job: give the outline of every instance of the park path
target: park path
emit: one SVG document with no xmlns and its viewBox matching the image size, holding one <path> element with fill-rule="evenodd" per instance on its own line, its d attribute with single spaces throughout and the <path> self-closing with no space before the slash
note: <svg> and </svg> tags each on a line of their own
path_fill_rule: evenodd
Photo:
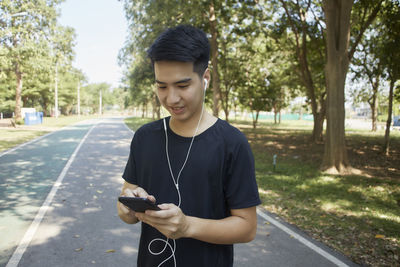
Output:
<svg viewBox="0 0 400 267">
<path fill-rule="evenodd" d="M 0 240 L 0 266 L 30 266 L 136 266 L 136 259 L 140 225 L 127 225 L 120 221 L 116 212 L 116 200 L 123 181 L 121 177 L 129 152 L 129 145 L 133 134 L 123 123 L 121 118 L 89 121 L 66 128 L 0 157 L 0 229 L 2 238 Z M 343 256 L 312 240 L 293 227 L 263 209 L 259 209 L 258 228 L 256 240 L 247 244 L 235 245 L 235 266 L 357 266 Z M 31 233 L 29 245 L 21 241 L 35 216 L 43 202 L 53 192 L 54 198 L 46 205 L 46 211 L 36 230 Z M 57 178 L 62 178 L 62 183 L 56 184 Z"/>
</svg>

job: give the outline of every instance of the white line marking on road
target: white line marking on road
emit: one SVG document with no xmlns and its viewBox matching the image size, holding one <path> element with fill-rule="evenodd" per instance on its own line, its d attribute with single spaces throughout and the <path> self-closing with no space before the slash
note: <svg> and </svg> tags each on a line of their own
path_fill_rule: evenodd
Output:
<svg viewBox="0 0 400 267">
<path fill-rule="evenodd" d="M 68 170 L 75 158 L 82 145 L 85 141 L 88 136 L 95 127 L 96 127 L 97 123 L 96 122 L 89 130 L 78 145 L 65 166 L 54 184 L 51 190 L 43 204 L 40 208 L 35 218 L 26 232 L 24 236 L 17 247 L 9 261 L 6 267 L 16 267 L 19 263 L 25 251 L 29 245 L 34 236 L 34 235 L 50 205 Z"/>
<path fill-rule="evenodd" d="M 34 139 L 22 144 L 5 151 L 1 153 L 0 152 L 0 157 L 1 157 L 18 149 L 23 147 L 24 146 L 40 140 L 41 139 L 52 134 L 56 132 L 57 131 L 53 131 L 53 132 L 48 133 L 44 135 L 38 137 Z"/>
<path fill-rule="evenodd" d="M 263 212 L 258 208 L 257 209 L 257 214 L 277 227 L 302 243 L 306 246 L 313 250 L 330 261 L 338 266 L 343 267 L 349 267 L 349 266 L 335 257 L 319 247 L 315 245 L 295 232 L 291 230 L 273 218 L 269 216 Z"/>
<path fill-rule="evenodd" d="M 131 129 L 130 129 L 124 121 L 122 121 L 123 125 L 133 134 L 136 133 Z"/>
</svg>

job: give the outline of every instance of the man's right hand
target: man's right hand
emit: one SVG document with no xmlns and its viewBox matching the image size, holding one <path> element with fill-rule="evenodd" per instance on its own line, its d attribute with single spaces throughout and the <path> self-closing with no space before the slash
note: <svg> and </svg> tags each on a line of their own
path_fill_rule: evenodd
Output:
<svg viewBox="0 0 400 267">
<path fill-rule="evenodd" d="M 154 196 L 148 194 L 143 188 L 139 187 L 136 185 L 125 182 L 122 188 L 122 192 L 121 192 L 120 196 L 133 197 L 138 197 L 147 198 L 151 201 L 155 203 L 155 201 L 156 201 Z M 138 222 L 138 220 L 136 216 L 135 217 L 135 212 L 130 209 L 121 203 L 122 202 L 117 201 L 117 208 L 119 217 L 125 222 L 129 224 L 133 224 Z"/>
</svg>

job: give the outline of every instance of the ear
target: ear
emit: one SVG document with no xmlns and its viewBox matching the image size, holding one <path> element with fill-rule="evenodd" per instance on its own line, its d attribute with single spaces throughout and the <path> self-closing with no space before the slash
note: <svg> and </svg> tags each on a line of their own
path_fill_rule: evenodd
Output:
<svg viewBox="0 0 400 267">
<path fill-rule="evenodd" d="M 207 68 L 204 73 L 203 76 L 204 86 L 204 90 L 206 90 L 208 86 L 210 79 L 210 72 L 208 68 Z"/>
</svg>

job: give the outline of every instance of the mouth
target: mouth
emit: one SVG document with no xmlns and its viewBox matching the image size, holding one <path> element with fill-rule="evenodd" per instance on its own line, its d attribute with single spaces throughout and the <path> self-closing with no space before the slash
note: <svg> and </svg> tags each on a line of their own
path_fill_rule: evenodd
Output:
<svg viewBox="0 0 400 267">
<path fill-rule="evenodd" d="M 184 109 L 184 107 L 170 107 L 171 112 L 177 115 L 183 113 Z"/>
</svg>

